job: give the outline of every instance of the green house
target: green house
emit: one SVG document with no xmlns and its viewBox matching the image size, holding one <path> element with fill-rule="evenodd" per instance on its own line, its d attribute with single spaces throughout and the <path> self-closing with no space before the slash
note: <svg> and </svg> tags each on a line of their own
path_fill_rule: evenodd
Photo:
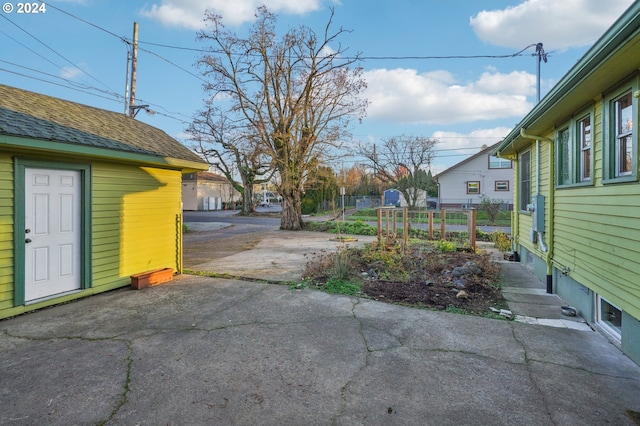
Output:
<svg viewBox="0 0 640 426">
<path fill-rule="evenodd" d="M 634 2 L 630 7 L 539 103 L 495 149 L 493 154 L 514 161 L 515 204 L 512 222 L 513 248 L 521 262 L 526 263 L 547 285 L 547 292 L 555 292 L 571 305 L 595 328 L 602 332 L 636 363 L 640 364 L 640 198 L 638 134 L 638 114 L 640 70 L 640 2 Z"/>
<path fill-rule="evenodd" d="M 181 144 L 160 130 L 121 114 L 74 103 L 6 86 L 0 85 L 0 319 L 50 305 L 128 285 L 131 275 L 169 267 L 175 272 L 181 272 L 182 242 L 181 178 L 183 173 L 207 169 L 207 164 Z"/>
</svg>

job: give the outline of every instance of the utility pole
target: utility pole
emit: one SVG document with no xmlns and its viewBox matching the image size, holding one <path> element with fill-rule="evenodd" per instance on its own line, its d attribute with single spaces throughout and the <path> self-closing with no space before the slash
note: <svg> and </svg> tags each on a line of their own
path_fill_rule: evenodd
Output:
<svg viewBox="0 0 640 426">
<path fill-rule="evenodd" d="M 135 94 L 136 90 L 137 68 L 137 61 L 138 39 L 138 23 L 134 21 L 133 32 L 133 40 L 132 57 L 131 80 L 130 89 L 129 112 L 129 116 L 133 118 L 135 115 Z"/>
<path fill-rule="evenodd" d="M 129 114 L 129 91 L 130 71 L 130 67 L 131 53 L 129 49 L 128 42 L 127 44 L 127 60 L 126 64 L 125 83 L 124 107 L 124 113 L 125 115 Z"/>
<path fill-rule="evenodd" d="M 542 61 L 547 62 L 547 55 L 544 50 L 542 42 L 536 44 L 537 67 L 537 86 L 536 99 L 536 103 L 540 103 L 540 65 Z"/>
</svg>

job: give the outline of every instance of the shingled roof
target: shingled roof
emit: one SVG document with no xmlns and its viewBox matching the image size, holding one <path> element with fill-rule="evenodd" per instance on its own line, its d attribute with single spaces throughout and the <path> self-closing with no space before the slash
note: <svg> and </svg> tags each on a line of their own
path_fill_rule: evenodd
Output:
<svg viewBox="0 0 640 426">
<path fill-rule="evenodd" d="M 205 163 L 201 158 L 161 130 L 120 113 L 92 107 L 0 84 L 0 135 L 4 135 L 73 144 L 93 148 L 98 148 L 165 158 L 170 158 L 198 163 Z"/>
</svg>

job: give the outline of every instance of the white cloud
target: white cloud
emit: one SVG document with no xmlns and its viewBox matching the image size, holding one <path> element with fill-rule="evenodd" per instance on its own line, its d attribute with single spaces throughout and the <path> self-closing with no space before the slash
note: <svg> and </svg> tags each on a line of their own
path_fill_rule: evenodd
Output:
<svg viewBox="0 0 640 426">
<path fill-rule="evenodd" d="M 607 0 L 606 4 L 601 0 L 527 0 L 518 5 L 501 10 L 482 11 L 470 19 L 470 24 L 477 36 L 482 40 L 494 45 L 519 49 L 533 43 L 542 42 L 547 50 L 590 45 L 605 32 L 620 15 L 632 4 L 634 0 Z"/>
<path fill-rule="evenodd" d="M 523 117 L 532 107 L 525 96 L 535 93 L 536 76 L 523 72 L 515 71 L 506 75 L 490 70 L 482 74 L 477 81 L 458 84 L 452 74 L 446 70 L 419 74 L 414 69 L 378 69 L 365 72 L 364 77 L 369 85 L 364 96 L 371 102 L 366 115 L 369 118 L 404 124 L 449 124 L 489 120 L 511 117 Z"/>
<path fill-rule="evenodd" d="M 85 73 L 84 72 L 83 70 L 77 67 L 73 67 L 70 66 L 61 68 L 60 73 L 60 77 L 61 77 L 68 80 L 72 80 L 81 75 Z"/>
<path fill-rule="evenodd" d="M 161 0 L 161 4 L 154 4 L 141 10 L 141 15 L 158 21 L 169 27 L 181 27 L 195 30 L 202 29 L 205 10 L 213 11 L 222 16 L 225 24 L 234 26 L 253 21 L 256 8 L 265 4 L 272 13 L 284 13 L 298 15 L 320 9 L 321 0 L 232 0 Z"/>
</svg>

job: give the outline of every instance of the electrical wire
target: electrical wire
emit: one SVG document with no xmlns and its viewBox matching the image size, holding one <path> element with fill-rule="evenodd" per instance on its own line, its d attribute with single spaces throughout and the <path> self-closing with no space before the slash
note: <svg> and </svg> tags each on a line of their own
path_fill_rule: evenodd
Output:
<svg viewBox="0 0 640 426">
<path fill-rule="evenodd" d="M 103 89 L 72 81 L 59 76 L 42 71 L 3 60 L 0 60 L 0 62 L 13 66 L 37 73 L 45 75 L 49 77 L 61 80 L 75 87 L 79 90 L 83 90 L 87 94 L 86 90 L 93 90 L 109 95 L 113 96 L 116 98 L 121 98 L 121 96 L 114 92 L 109 92 Z M 1 69 L 4 71 L 11 72 L 5 69 Z M 25 76 L 27 75 L 19 74 Z"/>
<path fill-rule="evenodd" d="M 205 80 L 199 76 L 193 73 L 178 65 L 171 61 L 156 53 L 146 49 L 139 47 L 137 48 L 142 51 L 143 51 L 159 58 L 182 71 L 192 76 L 205 83 L 209 82 Z"/>
<path fill-rule="evenodd" d="M 84 93 L 85 94 L 112 101 L 117 101 L 112 98 L 86 91 L 87 90 L 80 89 L 76 87 L 70 86 L 36 77 L 9 70 L 0 67 L 0 70 L 5 72 L 23 77 L 53 85 L 65 88 Z"/>
<path fill-rule="evenodd" d="M 87 72 L 58 52 L 26 30 L 11 20 L 3 14 L 0 16 L 12 24 L 39 43 L 64 60 L 88 76 L 92 79 L 113 92 L 116 92 L 105 84 Z"/>
</svg>

